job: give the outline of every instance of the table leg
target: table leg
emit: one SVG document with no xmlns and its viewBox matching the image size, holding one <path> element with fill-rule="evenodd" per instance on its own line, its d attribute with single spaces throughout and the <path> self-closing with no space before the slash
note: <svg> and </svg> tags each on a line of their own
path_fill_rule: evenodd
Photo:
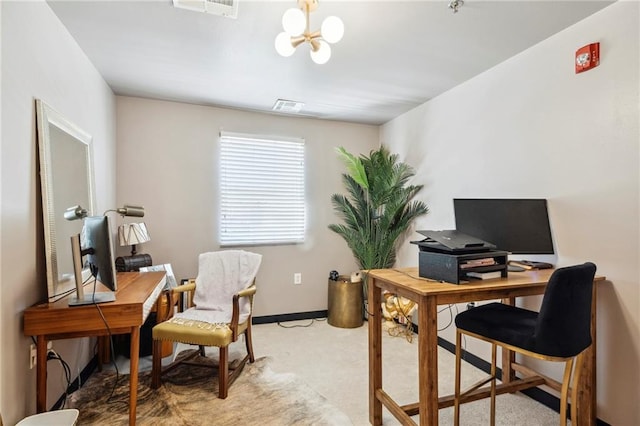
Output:
<svg viewBox="0 0 640 426">
<path fill-rule="evenodd" d="M 37 352 L 36 366 L 37 372 L 36 371 L 37 377 L 36 398 L 37 408 L 36 406 L 37 413 L 41 413 L 47 411 L 46 403 L 47 397 L 46 393 L 47 381 L 47 341 L 44 335 L 38 335 L 36 348 Z"/>
<path fill-rule="evenodd" d="M 136 424 L 137 389 L 138 385 L 139 348 L 140 326 L 131 327 L 130 348 L 130 391 L 129 414 L 129 425 L 132 426 Z"/>
<path fill-rule="evenodd" d="M 425 425 L 434 426 L 438 425 L 438 414 L 439 410 L 438 399 L 438 373 L 437 352 L 438 348 L 437 331 L 437 305 L 435 297 L 422 296 L 419 301 L 418 316 L 418 342 L 419 364 L 418 368 L 419 380 L 419 425 Z"/>
<path fill-rule="evenodd" d="M 502 359 L 502 374 L 501 381 L 506 384 L 511 382 L 515 380 L 516 376 L 515 372 L 512 367 L 512 365 L 515 361 L 515 352 L 511 351 L 506 348 L 502 347 L 501 349 Z M 507 304 L 513 306 L 515 305 L 515 297 L 508 298 L 502 299 L 502 304 Z"/>
<path fill-rule="evenodd" d="M 376 398 L 376 391 L 382 388 L 382 332 L 381 309 L 381 290 L 375 286 L 375 280 L 372 278 L 368 278 L 368 327 L 369 349 L 369 420 L 372 425 L 377 426 L 382 425 L 382 402 Z"/>
<path fill-rule="evenodd" d="M 578 403 L 577 418 L 576 425 L 595 425 L 597 417 L 596 409 L 597 405 L 596 396 L 596 313 L 597 285 L 594 284 L 592 292 L 591 326 L 592 342 L 591 346 L 585 350 L 584 361 L 580 372 L 573 372 L 580 375 L 577 393 L 577 401 L 571 401 L 571 404 Z"/>
</svg>

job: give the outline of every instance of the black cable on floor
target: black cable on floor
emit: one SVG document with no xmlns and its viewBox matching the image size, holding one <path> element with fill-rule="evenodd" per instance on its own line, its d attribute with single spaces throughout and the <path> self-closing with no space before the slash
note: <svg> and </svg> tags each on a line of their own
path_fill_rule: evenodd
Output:
<svg viewBox="0 0 640 426">
<path fill-rule="evenodd" d="M 112 398 L 115 392 L 120 376 L 119 371 L 116 360 L 113 336 L 107 321 L 99 305 L 94 301 L 94 305 L 98 311 L 107 330 L 109 341 L 111 356 L 111 362 L 116 372 L 116 376 L 109 396 L 107 399 L 107 403 L 121 403 L 123 402 L 118 400 L 112 401 Z M 94 298 L 95 296 L 95 286 L 97 281 L 94 276 Z M 100 356 L 97 357 L 100 358 Z"/>
<path fill-rule="evenodd" d="M 63 396 L 63 400 L 60 409 L 64 408 L 66 404 L 69 390 L 71 386 L 71 371 L 69 365 L 61 358 L 59 354 L 52 350 L 48 350 L 47 355 L 47 361 L 52 360 L 58 360 L 63 368 L 67 385 Z"/>
<path fill-rule="evenodd" d="M 319 321 L 319 322 L 328 320 L 325 318 L 314 318 L 316 319 L 311 319 L 309 323 L 307 324 L 297 324 L 289 326 L 286 326 L 281 323 L 278 320 L 277 325 L 283 328 L 304 328 L 312 326 L 314 322 Z"/>
</svg>

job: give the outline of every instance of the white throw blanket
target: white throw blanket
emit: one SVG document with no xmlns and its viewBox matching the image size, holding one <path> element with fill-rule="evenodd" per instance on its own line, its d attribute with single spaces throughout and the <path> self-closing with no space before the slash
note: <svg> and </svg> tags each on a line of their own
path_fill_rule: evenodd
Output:
<svg viewBox="0 0 640 426">
<path fill-rule="evenodd" d="M 217 324 L 230 322 L 232 315 L 232 301 L 233 295 L 250 286 L 257 274 L 261 261 L 261 255 L 241 250 L 227 250 L 225 251 L 211 252 L 200 254 L 199 259 L 199 271 L 196 280 L 196 290 L 194 296 L 194 303 L 196 307 L 175 315 L 175 318 L 208 322 Z M 245 322 L 250 313 L 251 306 L 248 298 L 241 298 L 239 323 Z"/>
</svg>

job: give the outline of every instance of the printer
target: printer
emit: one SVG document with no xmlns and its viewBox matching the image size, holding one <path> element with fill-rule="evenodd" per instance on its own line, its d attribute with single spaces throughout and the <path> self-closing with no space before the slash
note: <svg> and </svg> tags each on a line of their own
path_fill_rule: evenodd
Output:
<svg viewBox="0 0 640 426">
<path fill-rule="evenodd" d="M 507 277 L 507 264 L 508 252 L 496 250 L 496 246 L 491 243 L 463 233 L 456 230 L 441 230 L 437 231 L 426 230 L 418 232 L 425 237 L 422 241 L 410 241 L 419 247 L 419 276 L 424 278 L 458 284 L 468 279 L 467 272 L 481 273 L 499 271 L 502 277 Z"/>
</svg>

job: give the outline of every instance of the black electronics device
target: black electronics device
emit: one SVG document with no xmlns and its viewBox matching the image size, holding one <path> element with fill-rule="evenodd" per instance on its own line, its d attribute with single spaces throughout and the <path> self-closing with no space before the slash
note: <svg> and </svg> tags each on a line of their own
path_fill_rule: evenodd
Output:
<svg viewBox="0 0 640 426">
<path fill-rule="evenodd" d="M 483 240 L 489 241 L 499 249 L 515 254 L 531 255 L 536 254 L 554 254 L 554 250 L 547 207 L 547 199 L 453 199 L 454 211 L 457 230 Z"/>
<path fill-rule="evenodd" d="M 455 253 L 459 254 L 466 253 L 473 253 L 487 251 L 495 249 L 495 245 L 472 236 L 463 233 L 456 230 L 443 230 L 437 231 L 426 230 L 422 231 L 416 231 L 426 237 L 423 241 L 413 241 L 410 243 L 418 245 L 421 251 L 431 251 L 447 253 Z"/>
<path fill-rule="evenodd" d="M 419 277 L 456 284 L 469 279 L 467 272 L 475 272 L 479 273 L 500 271 L 501 277 L 507 277 L 507 252 L 494 250 L 495 246 L 490 243 L 455 230 L 448 230 L 434 231 L 427 230 L 418 232 L 427 238 L 423 240 L 410 242 L 419 246 Z"/>
<path fill-rule="evenodd" d="M 76 295 L 69 298 L 69 306 L 79 306 L 89 304 L 105 303 L 115 301 L 115 293 L 117 289 L 117 283 L 115 267 L 113 257 L 113 247 L 108 216 L 85 217 L 81 234 L 72 236 L 71 240 L 75 279 L 76 283 Z M 94 288 L 92 294 L 85 294 L 82 273 L 82 259 L 85 255 L 87 259 L 87 265 L 94 279 Z M 96 292 L 95 281 L 98 281 L 111 291 L 105 292 Z"/>
<path fill-rule="evenodd" d="M 153 264 L 151 256 L 148 254 L 138 254 L 130 256 L 118 257 L 115 261 L 115 265 L 118 272 L 124 272 L 139 271 L 140 268 L 150 266 Z"/>
<path fill-rule="evenodd" d="M 480 273 L 500 271 L 500 277 L 507 277 L 508 272 L 507 267 L 507 261 L 508 253 L 503 251 L 490 250 L 481 252 L 458 254 L 460 253 L 447 253 L 439 251 L 419 251 L 419 276 L 428 279 L 456 284 L 474 279 L 467 275 L 468 272 Z"/>
</svg>

